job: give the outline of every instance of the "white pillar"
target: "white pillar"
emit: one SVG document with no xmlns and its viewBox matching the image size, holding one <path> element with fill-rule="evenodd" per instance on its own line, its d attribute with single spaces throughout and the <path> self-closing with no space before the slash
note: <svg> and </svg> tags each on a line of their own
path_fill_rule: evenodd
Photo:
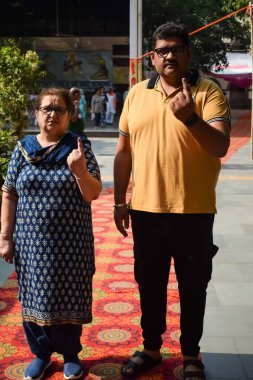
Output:
<svg viewBox="0 0 253 380">
<path fill-rule="evenodd" d="M 251 94 L 251 159 L 253 159 L 253 90 L 253 63 L 252 66 L 252 77 Z M 253 3 L 251 0 L 250 3 L 250 12 L 251 30 L 251 49 L 252 61 L 253 59 L 253 50 L 252 52 L 253 46 Z"/>
<path fill-rule="evenodd" d="M 137 56 L 138 47 L 137 38 L 138 31 L 137 27 L 138 23 L 137 19 L 138 13 L 138 0 L 130 0 L 130 46 L 130 59 L 136 58 Z"/>
<path fill-rule="evenodd" d="M 142 64 L 141 60 L 134 60 L 142 55 L 142 0 L 130 0 L 130 36 L 129 40 L 130 44 L 130 60 L 129 67 L 130 65 L 129 82 L 129 86 L 131 87 L 139 81 L 142 80 Z"/>
<path fill-rule="evenodd" d="M 142 55 L 142 0 L 138 0 L 138 57 L 141 57 Z M 138 81 L 138 82 L 142 80 L 142 59 L 139 59 L 137 63 Z"/>
<path fill-rule="evenodd" d="M 138 0 L 138 7 L 137 12 L 138 10 L 137 21 L 137 31 L 138 35 L 137 37 L 137 41 L 138 47 L 137 45 L 138 56 L 139 58 L 142 54 L 142 0 Z"/>
</svg>

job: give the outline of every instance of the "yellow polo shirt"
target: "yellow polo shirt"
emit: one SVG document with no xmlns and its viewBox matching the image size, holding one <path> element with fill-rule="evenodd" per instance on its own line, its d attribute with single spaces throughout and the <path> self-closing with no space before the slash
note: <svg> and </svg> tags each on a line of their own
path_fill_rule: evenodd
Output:
<svg viewBox="0 0 253 380">
<path fill-rule="evenodd" d="M 170 109 L 169 104 L 171 100 L 181 88 L 177 89 L 170 97 L 165 95 L 160 83 L 159 75 L 148 80 L 143 81 L 135 85 L 130 91 L 125 101 L 119 124 L 119 133 L 130 137 L 132 160 L 132 195 L 130 203 L 131 209 L 157 213 L 216 213 L 215 189 L 220 169 L 220 159 L 209 154 L 202 148 L 185 125 L 176 118 Z M 218 120 L 223 120 L 230 123 L 230 112 L 226 98 L 218 86 L 212 81 L 207 78 L 199 76 L 195 71 L 190 78 L 191 90 L 195 104 L 195 111 L 207 122 Z"/>
</svg>

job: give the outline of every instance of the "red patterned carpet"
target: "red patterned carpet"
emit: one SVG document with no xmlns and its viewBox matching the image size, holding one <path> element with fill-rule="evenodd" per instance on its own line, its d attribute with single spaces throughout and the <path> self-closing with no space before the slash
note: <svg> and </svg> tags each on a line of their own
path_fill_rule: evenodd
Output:
<svg viewBox="0 0 253 380">
<path fill-rule="evenodd" d="M 221 159 L 221 163 L 223 164 L 229 160 L 231 156 L 249 141 L 251 132 L 250 130 L 251 122 L 251 112 L 249 111 L 250 112 L 245 112 L 233 125 L 233 127 L 231 131 L 231 135 L 230 146 L 227 155 Z"/>
<path fill-rule="evenodd" d="M 112 209 L 113 201 L 113 193 L 110 189 L 103 192 L 100 198 L 93 203 L 93 217 L 96 246 L 96 273 L 94 279 L 93 324 L 84 325 L 82 339 L 83 350 L 79 355 L 85 368 L 83 379 L 121 379 L 120 368 L 122 361 L 133 353 L 137 349 L 141 349 L 141 332 L 139 326 L 140 312 L 138 291 L 133 276 L 132 239 L 130 230 L 128 238 L 122 238 L 114 226 Z M 17 299 L 17 284 L 15 274 L 12 274 L 1 289 L 0 308 L 0 379 L 22 379 L 25 368 L 32 358 L 26 343 L 21 323 L 21 309 Z M 181 360 L 179 342 L 179 304 L 176 279 L 172 270 L 168 290 L 167 332 L 164 336 L 163 357 L 163 363 L 144 375 L 138 377 L 138 379 L 161 380 L 167 380 L 180 379 L 181 369 Z M 227 155 L 221 162 L 226 162 L 236 150 L 249 141 L 250 121 L 249 114 L 237 122 L 232 131 L 231 146 Z M 53 364 L 46 373 L 45 379 L 55 380 L 63 378 L 63 361 L 62 356 L 54 354 L 53 359 Z"/>
<path fill-rule="evenodd" d="M 131 230 L 127 238 L 122 238 L 114 226 L 112 209 L 113 201 L 113 193 L 111 189 L 103 192 L 100 198 L 93 203 L 93 216 L 96 250 L 96 273 L 94 279 L 93 324 L 84 325 L 82 339 L 83 349 L 79 356 L 86 370 L 84 379 L 90 379 L 89 370 L 95 379 L 100 379 L 102 375 L 107 375 L 107 379 L 120 379 L 120 367 L 123 360 L 128 357 L 137 349 L 141 349 L 141 332 L 139 326 L 140 312 L 138 291 L 133 276 L 132 239 Z M 0 310 L 0 379 L 22 379 L 26 365 L 32 358 L 26 343 L 21 323 L 21 309 L 17 299 L 17 285 L 15 273 L 7 281 L 1 289 Z M 147 374 L 139 377 L 141 379 L 167 380 L 174 379 L 173 370 L 180 365 L 180 350 L 178 341 L 179 333 L 179 308 L 177 286 L 175 274 L 171 272 L 170 283 L 168 289 L 169 304 L 167 317 L 168 323 L 168 330 L 164 337 L 163 363 Z M 63 364 L 62 356 L 54 354 L 53 359 L 53 364 L 47 372 L 45 378 L 53 380 L 63 378 L 62 370 Z"/>
</svg>

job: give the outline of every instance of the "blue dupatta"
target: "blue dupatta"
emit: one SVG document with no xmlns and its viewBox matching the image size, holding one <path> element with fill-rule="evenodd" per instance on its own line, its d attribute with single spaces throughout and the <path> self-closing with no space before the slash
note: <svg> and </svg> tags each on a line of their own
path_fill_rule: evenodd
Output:
<svg viewBox="0 0 253 380">
<path fill-rule="evenodd" d="M 51 164 L 58 163 L 63 160 L 69 155 L 72 150 L 77 148 L 77 136 L 69 132 L 64 135 L 64 136 L 60 141 L 55 144 L 42 148 L 39 143 L 35 135 L 26 135 L 23 139 L 18 141 L 18 144 L 21 151 L 26 160 L 32 164 L 41 163 L 47 163 Z M 81 138 L 83 142 L 88 141 L 87 137 L 83 136 Z"/>
</svg>

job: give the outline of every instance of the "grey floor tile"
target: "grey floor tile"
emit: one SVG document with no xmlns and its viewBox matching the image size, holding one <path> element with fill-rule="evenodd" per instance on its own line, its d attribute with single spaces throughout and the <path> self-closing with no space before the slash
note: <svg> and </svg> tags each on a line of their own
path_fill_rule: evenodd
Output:
<svg viewBox="0 0 253 380">
<path fill-rule="evenodd" d="M 207 306 L 206 310 L 204 326 L 204 335 L 209 336 L 235 336 L 233 337 L 242 336 L 251 336 L 253 340 L 253 306 L 245 306 L 241 307 L 235 306 Z"/>
<path fill-rule="evenodd" d="M 233 202 L 232 199 L 228 201 L 227 202 L 227 206 L 222 200 L 222 207 L 218 208 L 218 213 L 216 216 L 215 220 L 214 231 L 219 233 L 220 231 L 220 226 L 225 227 L 228 225 L 237 225 L 241 223 L 245 222 L 243 216 L 244 214 L 248 214 L 246 212 L 246 205 L 242 204 L 241 207 L 239 207 L 235 209 L 231 207 L 231 202 Z M 235 211 L 236 213 L 236 219 L 235 216 Z M 235 197 L 234 194 L 232 198 Z M 240 197 L 241 199 L 241 194 Z M 229 205 L 230 202 L 230 207 Z"/>
<path fill-rule="evenodd" d="M 240 183 L 237 182 L 233 184 L 232 181 L 229 181 L 229 185 L 231 186 L 227 186 L 217 187 L 217 191 L 219 194 L 228 195 L 226 194 L 232 195 L 235 197 L 239 195 L 242 196 L 247 196 L 251 197 L 252 193 L 247 182 L 249 182 L 250 181 L 245 181 L 246 183 L 243 182 L 243 181 Z M 221 208 L 219 202 L 217 202 L 218 210 Z M 225 207 L 225 205 L 223 202 L 222 206 Z"/>
<path fill-rule="evenodd" d="M 253 353 L 252 355 L 246 354 L 242 355 L 240 355 L 240 358 L 242 362 L 243 367 L 247 375 L 247 378 L 253 378 Z"/>
<path fill-rule="evenodd" d="M 247 379 L 247 377 L 239 355 L 235 354 L 219 353 L 201 353 L 206 369 L 207 378 L 208 380 L 220 378 L 220 379 L 233 380 L 243 379 Z"/>
<path fill-rule="evenodd" d="M 219 301 L 220 305 L 227 306 L 253 306 L 253 296 L 252 298 L 253 290 L 253 282 L 250 283 L 236 282 L 225 283 L 215 282 L 213 286 L 216 292 L 217 297 Z M 253 313 L 251 317 L 253 320 Z M 252 273 L 251 276 L 252 278 Z"/>
<path fill-rule="evenodd" d="M 210 282 L 207 291 L 207 297 L 206 304 L 212 306 L 210 305 L 217 306 L 220 304 L 214 287 L 212 282 Z"/>
<path fill-rule="evenodd" d="M 233 337 L 223 336 L 224 337 L 218 336 L 208 336 L 204 335 L 202 338 L 200 343 L 201 351 L 206 353 L 222 354 L 226 353 L 227 354 L 238 354 L 236 343 L 234 338 Z"/>
<path fill-rule="evenodd" d="M 245 282 L 252 282 L 253 280 L 253 262 L 252 264 L 248 263 L 241 264 L 237 263 L 216 263 L 213 268 L 213 272 L 212 277 L 213 281 L 218 282 L 232 282 L 232 281 L 236 283 Z M 215 260 L 214 258 L 214 262 L 215 264 Z"/>
<path fill-rule="evenodd" d="M 223 235 L 219 234 L 214 234 L 214 242 L 220 249 L 223 248 L 229 248 L 226 245 L 225 239 L 224 239 Z M 219 232 L 221 230 L 220 228 Z"/>
<path fill-rule="evenodd" d="M 240 226 L 243 228 L 243 229 L 246 235 L 248 235 L 253 236 L 253 221 L 250 225 L 250 223 L 246 224 L 245 223 Z"/>
<path fill-rule="evenodd" d="M 237 249 L 239 248 L 229 248 L 221 247 L 214 259 L 214 266 L 218 263 L 233 263 L 240 264 L 249 263 L 253 264 L 253 256 L 252 252 L 253 248 L 249 248 L 242 250 Z"/>
<path fill-rule="evenodd" d="M 0 286 L 2 286 L 12 272 L 15 270 L 14 265 L 15 264 L 10 264 L 6 263 L 3 259 L 0 259 Z"/>
<path fill-rule="evenodd" d="M 251 336 L 237 336 L 239 337 L 235 337 L 235 343 L 239 354 L 248 354 L 253 355 L 253 340 Z"/>
<path fill-rule="evenodd" d="M 244 229 L 240 224 L 235 223 L 233 224 L 227 224 L 222 226 L 222 234 L 225 235 L 229 234 L 238 235 L 244 236 L 247 235 Z M 221 230 L 220 226 L 216 226 L 214 230 L 214 234 L 215 233 L 217 229 L 219 231 Z"/>
<path fill-rule="evenodd" d="M 227 234 L 223 236 L 225 244 L 228 248 L 238 248 L 239 253 L 240 251 L 241 250 L 248 249 L 249 247 L 253 247 L 253 236 L 243 235 L 244 236 Z M 253 211 L 252 214 L 253 216 Z"/>
</svg>

